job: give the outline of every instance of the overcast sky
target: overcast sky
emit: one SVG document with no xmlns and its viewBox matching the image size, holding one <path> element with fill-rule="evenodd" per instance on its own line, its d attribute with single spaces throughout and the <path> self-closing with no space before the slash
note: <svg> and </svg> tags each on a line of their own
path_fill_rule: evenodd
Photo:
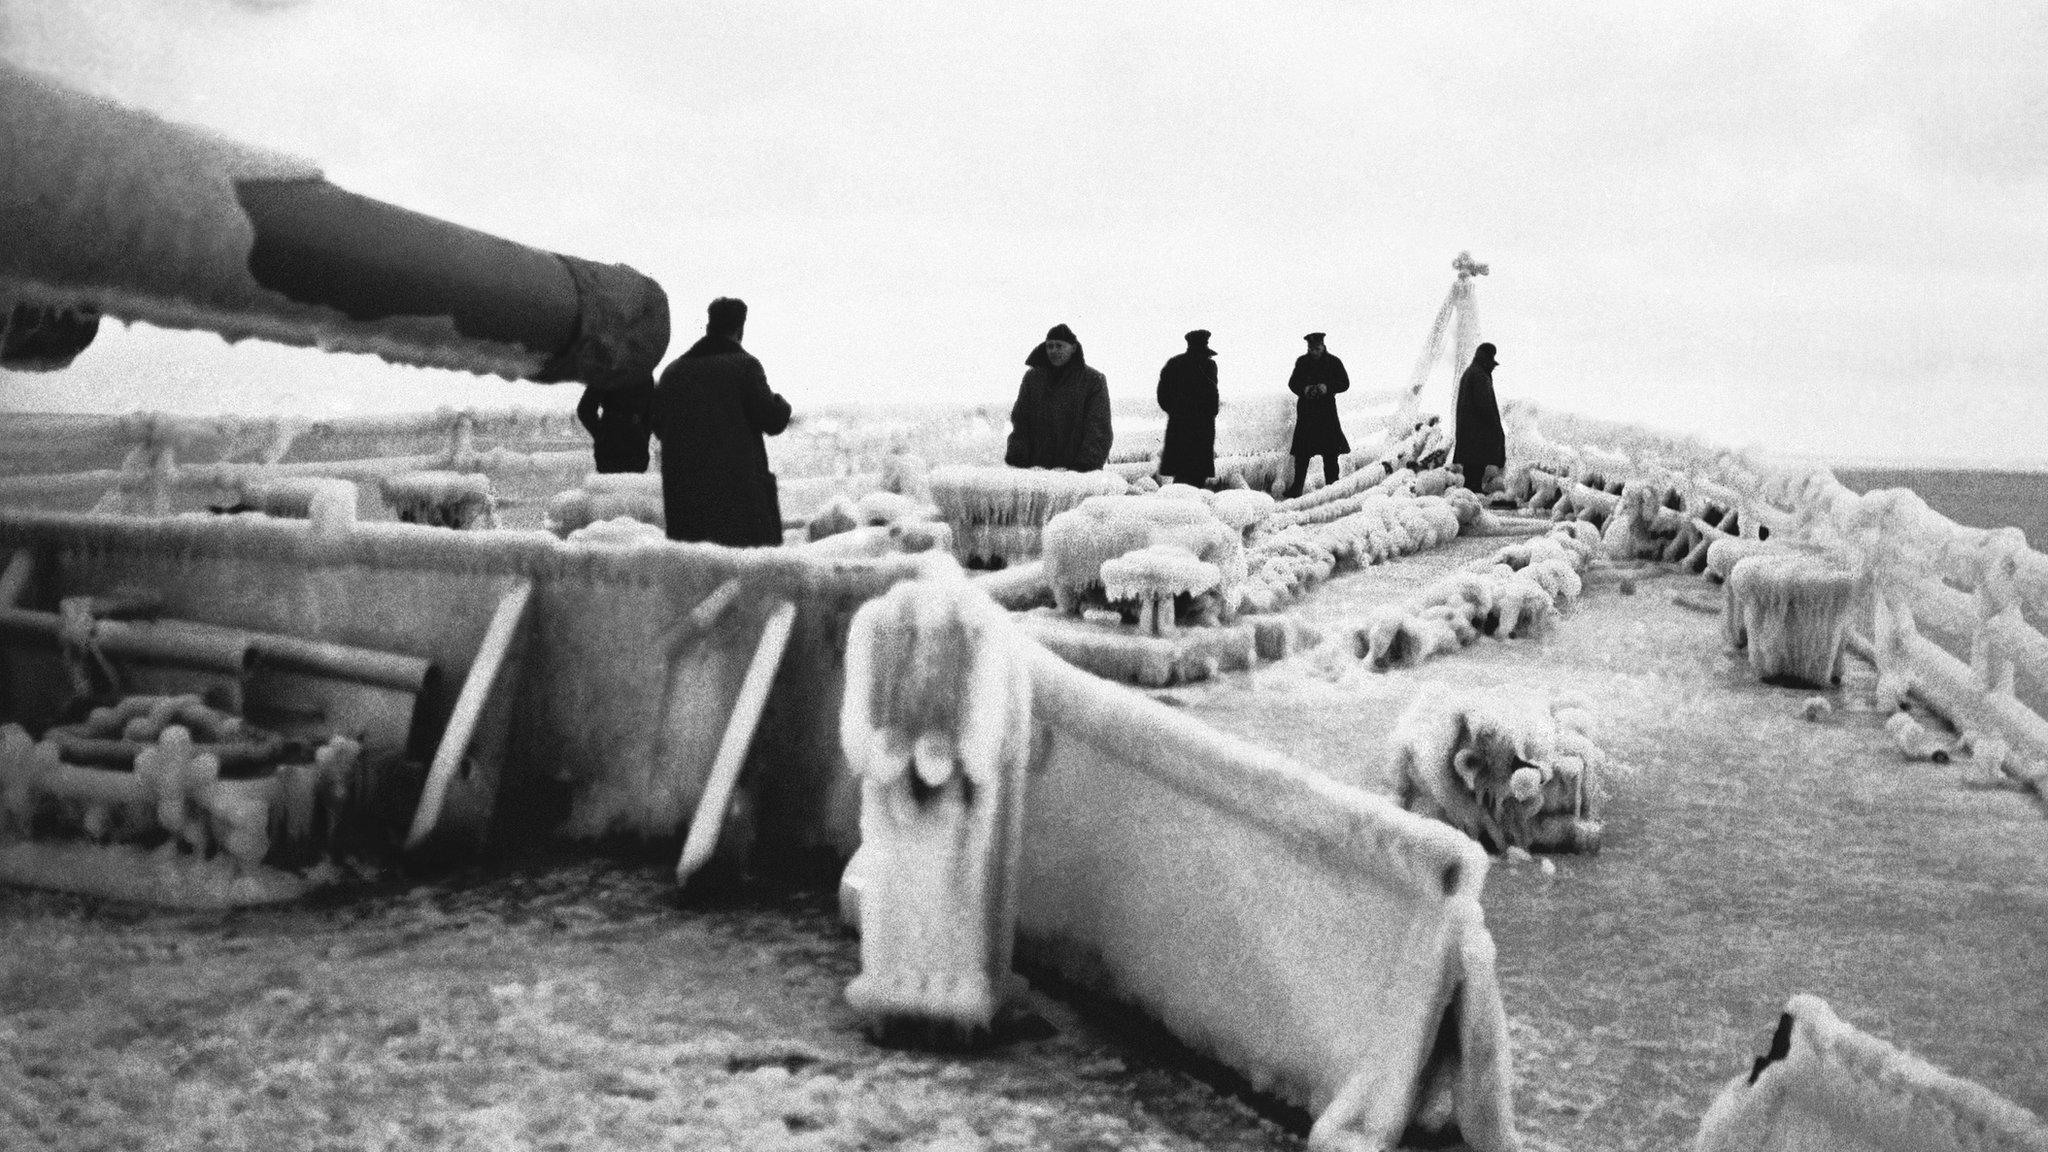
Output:
<svg viewBox="0 0 2048 1152">
<path fill-rule="evenodd" d="M 0 0 L 0 55 L 129 103 L 314 159 L 342 187 L 540 247 L 635 266 L 668 289 L 681 352 L 716 294 L 750 301 L 749 345 L 793 403 L 926 397 L 1005 402 L 1048 325 L 1070 323 L 1118 397 L 1145 398 L 1187 328 L 1211 328 L 1226 394 L 1280 390 L 1304 332 L 1324 329 L 1361 389 L 1405 383 L 1463 248 L 1494 268 L 1478 289 L 1483 330 L 1500 348 L 1499 393 L 1798 453 L 2048 461 L 2048 67 L 2048 4 L 1683 3 L 1095 3 L 978 10 L 962 4 L 419 0 Z M 374 360 L 111 324 L 71 370 L 45 378 L 0 372 L 0 405 L 315 412 L 574 401 L 565 390 L 391 367 Z M 1449 408 L 1447 369 L 1425 402 Z"/>
</svg>

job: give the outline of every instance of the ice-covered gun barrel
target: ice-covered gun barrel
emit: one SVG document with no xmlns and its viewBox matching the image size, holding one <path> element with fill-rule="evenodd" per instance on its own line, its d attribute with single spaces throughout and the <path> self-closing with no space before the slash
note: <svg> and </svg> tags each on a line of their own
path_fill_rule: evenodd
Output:
<svg viewBox="0 0 2048 1152">
<path fill-rule="evenodd" d="M 544 382 L 575 381 L 605 389 L 648 379 L 669 341 L 668 302 L 659 284 L 630 268 L 551 253 L 345 191 L 302 160 L 246 146 L 72 89 L 36 74 L 0 63 L 0 256 L 0 366 L 20 370 L 63 368 L 93 341 L 101 315 L 337 351 L 369 352 L 389 361 Z"/>
</svg>

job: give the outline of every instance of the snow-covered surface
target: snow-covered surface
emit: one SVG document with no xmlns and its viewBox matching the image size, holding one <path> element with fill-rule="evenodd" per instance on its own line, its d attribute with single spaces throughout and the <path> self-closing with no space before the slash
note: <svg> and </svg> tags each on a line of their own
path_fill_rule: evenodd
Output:
<svg viewBox="0 0 2048 1152">
<path fill-rule="evenodd" d="M 1678 593 L 1720 593 L 1694 575 L 1635 572 L 1624 595 L 1621 571 L 1594 569 L 1577 609 L 1538 640 L 1480 641 L 1455 657 L 1383 673 L 1325 647 L 1280 663 L 1154 693 L 1199 718 L 1349 781 L 1375 786 L 1392 721 L 1423 685 L 1578 694 L 1590 704 L 1593 739 L 1615 759 L 1603 852 L 1560 860 L 1554 878 L 1525 866 L 1494 869 L 1485 894 L 1515 1050 L 1516 1112 L 1528 1149 L 1686 1149 L 1716 1089 L 1765 1045 L 1785 988 L 1826 994 L 1859 1024 L 2034 1111 L 2048 1116 L 2048 1009 L 2021 991 L 2038 978 L 2039 894 L 2048 891 L 2048 827 L 2026 792 L 1971 784 L 1967 767 L 1908 762 L 1892 745 L 1872 701 L 1874 671 L 1857 661 L 1820 721 L 1801 715 L 1811 691 L 1761 685 L 1719 638 L 1719 621 L 1673 602 Z M 1499 544 L 1475 539 L 1337 577 L 1289 612 L 1311 623 L 1405 599 Z"/>
<path fill-rule="evenodd" d="M 802 1149 L 1116 1148 L 1156 1152 L 1230 1152 L 1298 1148 L 1301 1141 L 1200 1081 L 1149 1032 L 1090 1020 L 1041 996 L 993 1054 L 967 1056 L 878 1047 L 865 1040 L 842 992 L 856 969 L 856 946 L 823 896 L 751 890 L 710 905 L 677 908 L 671 860 L 652 866 L 583 861 L 395 885 L 348 902 L 221 915 L 168 914 L 26 890 L 0 891 L 0 1147 L 80 1152 L 128 1146 L 187 1152 L 223 1148 L 635 1150 L 656 1147 Z"/>
</svg>

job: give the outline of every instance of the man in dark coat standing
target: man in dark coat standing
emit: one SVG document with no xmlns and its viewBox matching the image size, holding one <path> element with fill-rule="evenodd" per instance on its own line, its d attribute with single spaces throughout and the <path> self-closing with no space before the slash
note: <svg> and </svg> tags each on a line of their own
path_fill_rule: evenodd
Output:
<svg viewBox="0 0 2048 1152">
<path fill-rule="evenodd" d="M 1186 333 L 1187 350 L 1170 358 L 1161 370 L 1157 391 L 1158 404 L 1168 415 L 1159 472 L 1175 482 L 1201 487 L 1214 476 L 1214 434 L 1219 405 L 1215 352 L 1207 345 L 1211 334 L 1205 329 Z"/>
<path fill-rule="evenodd" d="M 592 438 L 596 472 L 601 473 L 645 473 L 650 462 L 649 440 L 651 435 L 650 412 L 655 384 L 651 374 L 629 387 L 601 389 L 586 387 L 577 408 L 578 418 Z"/>
<path fill-rule="evenodd" d="M 1309 458 L 1321 455 L 1326 483 L 1333 483 L 1339 478 L 1339 457 L 1350 449 L 1337 412 L 1335 395 L 1349 389 L 1348 375 L 1342 361 L 1325 349 L 1324 333 L 1316 332 L 1305 335 L 1308 351 L 1297 359 L 1287 387 L 1297 396 L 1296 420 L 1290 452 L 1294 459 L 1294 475 L 1284 495 L 1289 498 L 1301 495 L 1305 483 Z"/>
<path fill-rule="evenodd" d="M 775 478 L 768 466 L 763 436 L 781 433 L 791 421 L 791 404 L 769 388 L 761 363 L 741 347 L 747 308 L 741 300 L 720 297 L 709 305 L 707 334 L 667 367 L 654 393 L 654 429 L 661 440 L 664 505 L 667 536 L 673 540 L 713 542 L 735 546 L 773 546 L 782 543 L 782 523 Z"/>
<path fill-rule="evenodd" d="M 1490 467 L 1498 471 L 1505 466 L 1505 439 L 1492 382 L 1492 370 L 1497 365 L 1495 344 L 1482 342 L 1476 347 L 1473 361 L 1461 375 L 1456 397 L 1453 461 L 1461 466 L 1466 487 L 1476 492 L 1482 491 L 1487 481 L 1486 470 Z"/>
<path fill-rule="evenodd" d="M 1066 324 L 1058 324 L 1048 331 L 1046 339 L 1027 356 L 1027 367 L 1011 415 L 1011 427 L 1004 462 L 1012 467 L 1061 469 L 1083 472 L 1100 470 L 1106 463 L 1113 437 L 1106 379 L 1102 373 L 1086 365 L 1079 339 Z"/>
</svg>

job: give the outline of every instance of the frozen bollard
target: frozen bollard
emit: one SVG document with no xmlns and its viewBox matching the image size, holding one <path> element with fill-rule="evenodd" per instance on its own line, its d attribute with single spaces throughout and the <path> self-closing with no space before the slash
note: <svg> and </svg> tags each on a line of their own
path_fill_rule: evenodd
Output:
<svg viewBox="0 0 2048 1152">
<path fill-rule="evenodd" d="M 1011 973 L 1025 765 L 1030 751 L 1030 688 L 1020 641 L 997 607 L 953 569 L 935 579 L 907 582 L 862 608 L 850 627 L 841 733 L 845 753 L 862 781 L 861 845 L 857 880 L 862 972 L 847 988 L 847 999 L 877 1033 L 922 1032 L 953 1040 L 976 1038 L 990 1030 L 1016 978 Z"/>
<path fill-rule="evenodd" d="M 1827 688 L 1838 677 L 1848 625 L 1849 610 L 1861 591 L 1854 574 L 1820 556 L 1797 552 L 1750 555 L 1733 564 L 1728 578 L 1723 622 L 1724 636 L 1732 648 L 1747 649 L 1750 666 L 1760 679 Z"/>
</svg>

